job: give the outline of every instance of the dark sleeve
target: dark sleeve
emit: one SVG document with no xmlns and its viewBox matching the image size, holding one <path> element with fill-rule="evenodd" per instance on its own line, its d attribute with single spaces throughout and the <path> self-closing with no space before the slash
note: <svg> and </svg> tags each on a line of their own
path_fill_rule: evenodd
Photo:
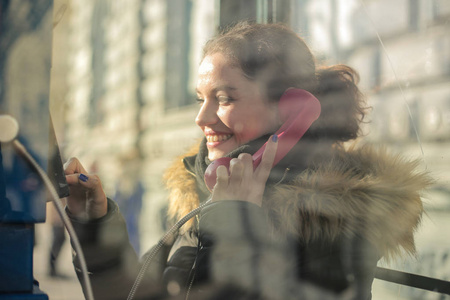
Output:
<svg viewBox="0 0 450 300">
<path fill-rule="evenodd" d="M 95 299 L 126 299 L 132 287 L 141 266 L 138 258 L 133 248 L 129 242 L 125 221 L 117 206 L 112 200 L 108 199 L 108 213 L 103 217 L 94 221 L 84 222 L 75 218 L 68 213 L 81 245 L 84 254 Z M 160 283 L 160 277 L 165 266 L 165 259 L 168 249 L 162 249 L 152 261 L 151 265 L 148 269 L 136 295 L 136 299 L 154 297 L 162 293 L 162 287 Z M 73 250 L 73 261 L 76 273 L 81 283 L 83 282 L 82 274 L 79 259 L 79 255 Z M 84 293 L 86 294 L 84 285 L 82 284 Z"/>
<path fill-rule="evenodd" d="M 347 279 L 349 282 L 351 288 L 353 289 L 354 299 L 364 299 L 371 300 L 372 296 L 371 292 L 377 264 L 381 257 L 375 246 L 366 239 L 360 236 L 349 237 L 343 238 L 341 245 L 341 255 Z"/>
<path fill-rule="evenodd" d="M 200 242 L 199 253 L 196 265 L 196 284 L 211 285 L 222 287 L 221 291 L 226 291 L 230 297 L 242 299 L 257 299 L 261 298 L 276 299 L 287 299 L 294 296 L 296 298 L 309 295 L 322 296 L 322 291 L 306 285 L 302 285 L 297 279 L 295 268 L 296 264 L 295 247 L 286 239 L 278 239 L 271 234 L 265 214 L 259 206 L 243 201 L 219 201 L 208 206 L 202 211 L 199 221 L 199 238 Z M 319 299 L 331 299 L 326 294 Z"/>
<path fill-rule="evenodd" d="M 367 300 L 371 299 L 371 288 L 374 277 L 374 272 L 378 261 L 380 257 L 375 247 L 366 240 L 360 236 L 344 236 L 337 238 L 334 242 L 328 241 L 329 242 L 320 241 L 310 242 L 307 246 L 300 249 L 301 254 L 299 264 L 299 275 L 302 279 L 324 288 L 337 294 L 345 293 L 351 295 L 350 299 Z"/>
</svg>

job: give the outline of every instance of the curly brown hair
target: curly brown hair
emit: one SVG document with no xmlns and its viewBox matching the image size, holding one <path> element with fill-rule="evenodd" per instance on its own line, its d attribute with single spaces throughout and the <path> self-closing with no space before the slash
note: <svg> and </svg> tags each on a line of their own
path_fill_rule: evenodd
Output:
<svg viewBox="0 0 450 300">
<path fill-rule="evenodd" d="M 322 108 L 321 115 L 304 137 L 325 139 L 336 141 L 345 141 L 356 138 L 360 130 L 360 124 L 365 115 L 365 103 L 357 85 L 359 77 L 356 71 L 347 65 L 338 65 L 317 68 L 315 58 L 303 39 L 287 26 L 282 24 L 262 24 L 246 22 L 241 22 L 231 27 L 208 41 L 203 50 L 203 57 L 217 53 L 223 54 L 237 67 L 241 68 L 247 78 L 260 81 L 266 89 L 266 94 L 270 100 L 277 101 L 286 90 L 291 87 L 303 89 L 312 93 L 320 100 Z"/>
</svg>

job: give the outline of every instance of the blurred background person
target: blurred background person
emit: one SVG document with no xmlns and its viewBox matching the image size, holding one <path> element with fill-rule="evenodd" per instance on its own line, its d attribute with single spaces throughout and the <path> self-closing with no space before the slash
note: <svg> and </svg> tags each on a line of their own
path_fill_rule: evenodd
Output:
<svg viewBox="0 0 450 300">
<path fill-rule="evenodd" d="M 117 189 L 113 199 L 117 204 L 125 219 L 128 235 L 131 243 L 135 251 L 139 256 L 141 249 L 139 225 L 143 202 L 144 189 L 140 179 L 140 159 L 135 153 L 128 156 L 122 156 L 120 159 L 120 169 L 122 173 L 117 181 L 115 188 Z"/>
</svg>

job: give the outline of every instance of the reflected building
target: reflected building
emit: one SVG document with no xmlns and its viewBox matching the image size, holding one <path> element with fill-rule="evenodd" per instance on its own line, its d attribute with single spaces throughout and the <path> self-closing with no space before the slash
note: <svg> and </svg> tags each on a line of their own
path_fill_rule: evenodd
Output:
<svg viewBox="0 0 450 300">
<path fill-rule="evenodd" d="M 144 248 L 155 242 L 160 233 L 160 211 L 167 199 L 161 178 L 164 170 L 172 160 L 194 144 L 202 136 L 194 121 L 197 107 L 194 103 L 195 73 L 200 60 L 202 44 L 214 34 L 215 2 L 206 0 L 185 1 L 181 0 L 124 0 L 118 1 L 96 0 L 70 1 L 70 22 L 67 39 L 69 44 L 68 61 L 68 93 L 66 97 L 66 122 L 64 148 L 64 157 L 78 156 L 89 172 L 95 172 L 100 175 L 108 195 L 114 195 L 117 181 L 122 173 L 121 161 L 135 159 L 140 161 L 140 167 L 135 176 L 141 179 L 145 187 L 142 230 Z"/>
<path fill-rule="evenodd" d="M 366 140 L 376 144 L 383 143 L 406 156 L 419 159 L 422 167 L 431 172 L 437 183 L 424 198 L 425 207 L 427 214 L 423 219 L 422 227 L 416 236 L 418 255 L 416 259 L 398 261 L 394 264 L 394 268 L 437 278 L 448 279 L 450 244 L 444 237 L 448 235 L 450 204 L 450 158 L 449 154 L 450 144 L 450 25 L 450 2 L 445 0 L 402 0 L 396 1 L 379 0 L 375 1 L 355 1 L 350 25 L 351 41 L 339 50 L 341 57 L 361 74 L 361 86 L 372 108 L 369 125 L 365 128 Z M 444 299 L 444 295 L 404 287 L 401 292 L 406 298 L 423 299 Z M 394 285 L 383 284 L 394 294 L 399 294 L 400 288 Z"/>
<path fill-rule="evenodd" d="M 66 122 L 63 153 L 65 158 L 77 155 L 89 171 L 100 175 L 108 195 L 114 195 L 116 187 L 115 183 L 122 173 L 120 169 L 122 160 L 132 158 L 140 160 L 140 169 L 135 175 L 142 180 L 145 187 L 142 228 L 143 248 L 150 246 L 156 241 L 161 233 L 162 212 L 167 199 L 161 176 L 175 157 L 184 153 L 201 139 L 202 133 L 194 123 L 198 107 L 195 103 L 195 89 L 197 68 L 200 63 L 203 44 L 219 30 L 234 22 L 247 18 L 260 21 L 288 21 L 292 19 L 291 7 L 296 7 L 298 13 L 306 1 L 281 0 L 277 1 L 199 0 L 122 0 L 118 1 L 96 0 L 69 1 L 70 17 L 67 41 L 69 45 L 68 58 L 68 92 L 66 98 Z M 307 25 L 303 18 L 302 24 Z"/>
<path fill-rule="evenodd" d="M 157 240 L 160 234 L 161 210 L 167 200 L 161 177 L 165 169 L 176 156 L 182 154 L 203 136 L 193 121 L 198 109 L 194 99 L 197 66 L 200 62 L 202 46 L 216 31 L 244 18 L 250 18 L 262 22 L 284 22 L 289 24 L 312 45 L 312 49 L 320 59 L 335 63 L 342 62 L 353 66 L 361 75 L 361 86 L 373 109 L 371 124 L 367 129 L 367 139 L 372 142 L 389 142 L 392 146 L 416 156 L 422 156 L 417 140 L 417 134 L 425 148 L 426 162 L 430 168 L 445 171 L 450 165 L 450 156 L 437 154 L 449 147 L 450 117 L 450 54 L 449 5 L 447 0 L 402 0 L 396 1 L 378 0 L 370 1 L 348 0 L 254 0 L 250 1 L 232 0 L 79 0 L 70 2 L 70 23 L 67 37 L 69 45 L 68 57 L 69 65 L 64 157 L 78 156 L 90 171 L 99 173 L 110 196 L 115 192 L 115 183 L 120 174 L 119 167 L 122 157 L 134 157 L 140 160 L 140 170 L 136 175 L 142 179 L 145 187 L 142 228 L 143 248 L 147 248 Z M 448 186 L 450 174 L 447 170 L 440 179 Z M 378 40 L 377 34 L 382 37 L 384 48 Z"/>
<path fill-rule="evenodd" d="M 198 109 L 194 96 L 197 68 L 200 62 L 203 44 L 219 30 L 234 22 L 248 18 L 263 22 L 283 22 L 288 24 L 306 40 L 320 62 L 349 64 L 360 73 L 360 86 L 372 109 L 369 123 L 365 130 L 365 140 L 375 144 L 384 143 L 408 156 L 423 158 L 427 169 L 438 175 L 437 189 L 431 195 L 438 211 L 449 210 L 450 157 L 447 153 L 450 146 L 450 78 L 450 1 L 444 0 L 223 0 L 56 0 L 55 4 L 65 2 L 68 7 L 65 17 L 70 19 L 61 38 L 66 41 L 68 93 L 65 98 L 65 122 L 63 148 L 63 157 L 78 156 L 90 172 L 98 172 L 109 196 L 114 195 L 117 181 L 122 173 L 123 160 L 139 160 L 139 169 L 134 171 L 136 179 L 141 179 L 145 189 L 141 219 L 142 250 L 151 247 L 161 235 L 166 192 L 162 182 L 162 174 L 175 157 L 184 153 L 203 137 L 194 121 Z M 446 265 L 438 260 L 448 254 L 449 244 L 439 240 L 436 252 L 425 253 L 424 264 L 435 268 L 425 275 L 435 276 Z M 433 248 L 437 244 L 435 237 L 447 235 L 445 226 L 431 227 L 432 233 L 424 232 L 419 239 L 420 250 Z M 54 48 L 54 54 L 61 54 L 62 48 Z M 421 266 L 415 260 L 411 266 Z"/>
<path fill-rule="evenodd" d="M 351 33 L 352 41 L 340 51 L 346 61 L 360 72 L 361 78 L 360 85 L 367 97 L 369 104 L 372 108 L 370 120 L 365 132 L 367 140 L 374 143 L 387 143 L 391 147 L 412 157 L 420 158 L 425 168 L 431 171 L 437 178 L 436 190 L 441 190 L 433 200 L 437 207 L 449 210 L 450 157 L 446 154 L 450 146 L 450 54 L 450 2 L 440 0 L 405 0 L 392 2 L 384 0 L 368 2 L 365 6 L 359 1 L 352 13 Z"/>
<path fill-rule="evenodd" d="M 308 24 L 310 35 L 307 37 L 314 50 L 319 49 L 319 57 L 329 63 L 345 63 L 356 69 L 360 75 L 360 86 L 371 108 L 369 122 L 365 127 L 364 140 L 373 143 L 384 143 L 395 149 L 411 156 L 421 158 L 430 170 L 439 174 L 440 185 L 447 186 L 450 182 L 450 157 L 443 152 L 450 147 L 450 30 L 448 21 L 450 17 L 450 2 L 443 0 L 401 0 L 397 1 L 379 0 L 370 1 L 352 0 L 319 0 L 307 2 L 306 9 L 309 15 Z"/>
<path fill-rule="evenodd" d="M 417 143 L 419 138 L 427 147 L 438 142 L 441 147 L 450 140 L 450 87 L 448 83 L 450 74 L 450 33 L 448 21 L 450 14 L 450 3 L 446 1 L 424 1 L 420 0 L 391 2 L 383 0 L 379 0 L 357 7 L 353 14 L 353 44 L 346 49 L 346 59 L 361 72 L 362 86 L 368 93 L 374 109 L 373 131 L 377 137 L 399 144 Z M 383 45 L 378 40 L 377 35 L 382 39 Z M 386 10 L 387 4 L 392 9 Z"/>
</svg>

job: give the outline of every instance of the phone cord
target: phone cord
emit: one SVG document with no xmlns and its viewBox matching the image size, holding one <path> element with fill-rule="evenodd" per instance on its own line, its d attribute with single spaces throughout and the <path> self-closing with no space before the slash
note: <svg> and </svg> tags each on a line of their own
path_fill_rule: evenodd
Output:
<svg viewBox="0 0 450 300">
<path fill-rule="evenodd" d="M 210 203 L 211 199 L 209 199 L 198 207 L 187 214 L 168 230 L 164 235 L 158 242 L 157 244 L 146 257 L 127 298 L 127 300 L 131 300 L 133 299 L 138 288 L 142 280 L 147 269 L 150 265 L 153 259 L 160 250 L 175 233 L 188 221 L 193 217 L 200 213 L 203 208 Z"/>
<path fill-rule="evenodd" d="M 60 217 L 63 222 L 72 241 L 73 247 L 77 255 L 82 273 L 83 283 L 85 294 L 86 300 L 94 300 L 94 297 L 92 288 L 88 273 L 87 265 L 82 249 L 81 245 L 75 231 L 69 218 L 66 213 L 57 193 L 51 181 L 46 173 L 29 153 L 26 149 L 24 145 L 18 140 L 14 140 L 13 143 L 14 148 L 34 169 L 40 176 L 47 188 L 50 193 L 51 198 Z"/>
</svg>

